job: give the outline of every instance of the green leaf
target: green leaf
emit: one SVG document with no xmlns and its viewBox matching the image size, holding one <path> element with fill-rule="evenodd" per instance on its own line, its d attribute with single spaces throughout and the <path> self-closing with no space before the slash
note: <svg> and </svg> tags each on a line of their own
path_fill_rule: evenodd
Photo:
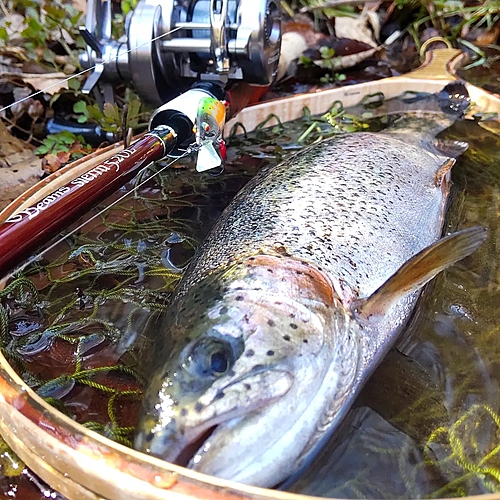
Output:
<svg viewBox="0 0 500 500">
<path fill-rule="evenodd" d="M 128 104 L 128 109 L 129 109 L 128 113 L 130 118 L 134 118 L 139 114 L 141 106 L 141 101 L 137 98 L 133 98 Z"/>
<path fill-rule="evenodd" d="M 48 153 L 52 149 L 46 145 L 42 145 L 40 146 L 34 150 L 34 154 L 37 155 L 44 155 Z"/>
<path fill-rule="evenodd" d="M 56 93 L 54 94 L 53 94 L 49 102 L 50 107 L 52 107 L 54 103 L 58 100 L 61 95 L 60 93 Z"/>
<path fill-rule="evenodd" d="M 66 151 L 68 151 L 72 144 L 77 140 L 76 135 L 68 131 L 63 131 L 56 134 L 50 134 L 43 140 L 42 145 L 35 150 L 35 154 L 42 155 L 49 153 L 56 153 Z"/>
<path fill-rule="evenodd" d="M 68 85 L 69 89 L 74 90 L 80 90 L 81 86 L 81 85 L 80 81 L 76 78 L 71 78 L 73 79 L 68 80 Z"/>
<path fill-rule="evenodd" d="M 325 46 L 321 46 L 319 50 L 322 58 L 326 60 L 329 59 L 333 58 L 335 55 L 335 51 L 333 48 Z"/>
<path fill-rule="evenodd" d="M 55 55 L 53 51 L 48 48 L 45 48 L 43 51 L 43 58 L 46 62 L 53 63 L 55 62 Z"/>
<path fill-rule="evenodd" d="M 351 17 L 356 18 L 358 15 L 351 6 L 340 6 L 338 7 L 325 7 L 321 9 L 323 13 L 327 18 L 342 17 Z"/>
<path fill-rule="evenodd" d="M 84 13 L 78 12 L 76 14 L 71 17 L 70 16 L 70 21 L 73 26 L 75 26 L 79 24 L 80 20 Z"/>
<path fill-rule="evenodd" d="M 112 123 L 118 123 L 121 121 L 120 118 L 120 113 L 116 104 L 112 104 L 107 102 L 104 105 L 104 116 Z"/>
<path fill-rule="evenodd" d="M 309 68 L 313 65 L 312 60 L 308 57 L 304 55 L 302 55 L 299 59 L 299 64 L 303 65 L 305 68 Z"/>
<path fill-rule="evenodd" d="M 91 106 L 87 106 L 87 113 L 89 117 L 90 118 L 98 123 L 102 121 L 104 117 L 103 113 L 102 113 L 97 104 L 95 104 Z"/>
<path fill-rule="evenodd" d="M 73 106 L 73 111 L 76 113 L 81 113 L 87 116 L 88 115 L 87 106 L 86 102 L 82 100 L 81 101 L 77 101 Z"/>
<path fill-rule="evenodd" d="M 75 134 L 68 131 L 62 131 L 56 134 L 51 134 L 47 137 L 52 137 L 58 142 L 70 145 L 74 143 L 76 139 L 76 138 Z"/>
</svg>

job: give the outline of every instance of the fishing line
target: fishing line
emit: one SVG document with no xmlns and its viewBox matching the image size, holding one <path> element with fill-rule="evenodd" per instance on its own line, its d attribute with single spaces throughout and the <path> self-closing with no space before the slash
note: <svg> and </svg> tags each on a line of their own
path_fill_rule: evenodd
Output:
<svg viewBox="0 0 500 500">
<path fill-rule="evenodd" d="M 100 216 L 130 195 L 178 161 L 190 155 L 193 151 L 189 148 L 184 154 L 174 159 L 140 183 L 131 190 L 123 195 L 106 207 L 88 219 L 56 241 L 47 247 L 41 252 L 29 258 L 26 263 L 16 268 L 15 273 L 17 273 L 23 270 L 29 265 L 43 256 L 47 252 L 54 248 L 60 243 L 74 234 L 90 222 Z M 136 177 L 137 177 L 144 173 L 154 162 L 152 162 L 139 170 Z"/>
<path fill-rule="evenodd" d="M 0 113 L 11 108 L 12 107 L 27 100 L 43 93 L 52 88 L 84 74 L 94 69 L 101 64 L 104 65 L 114 61 L 118 59 L 118 53 L 116 56 L 107 60 L 101 62 L 87 69 L 83 70 L 64 79 L 50 85 L 44 88 L 18 100 L 0 109 Z M 166 33 L 162 34 L 132 48 L 126 51 L 124 54 L 127 54 L 150 43 L 158 40 L 183 28 L 181 27 L 177 27 Z M 39 75 L 43 77 L 43 74 Z M 22 74 L 18 76 L 22 76 Z"/>
</svg>

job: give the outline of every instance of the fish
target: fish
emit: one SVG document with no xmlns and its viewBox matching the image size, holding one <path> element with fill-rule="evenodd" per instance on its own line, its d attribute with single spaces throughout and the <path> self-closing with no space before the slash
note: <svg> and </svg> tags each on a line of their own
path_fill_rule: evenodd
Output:
<svg viewBox="0 0 500 500">
<path fill-rule="evenodd" d="M 485 227 L 471 227 L 442 237 L 447 200 L 450 190 L 450 172 L 456 157 L 466 149 L 467 143 L 438 141 L 434 136 L 463 115 L 470 101 L 464 84 L 455 82 L 419 103 L 430 108 L 416 117 L 402 116 L 383 132 L 362 132 L 340 135 L 305 149 L 278 165 L 261 171 L 238 193 L 215 224 L 186 271 L 166 311 L 151 319 L 143 334 L 157 340 L 134 446 L 139 450 L 207 474 L 255 486 L 272 487 L 307 466 L 339 426 L 367 380 L 396 341 L 411 314 L 422 287 L 438 273 L 474 252 L 488 236 Z"/>
</svg>

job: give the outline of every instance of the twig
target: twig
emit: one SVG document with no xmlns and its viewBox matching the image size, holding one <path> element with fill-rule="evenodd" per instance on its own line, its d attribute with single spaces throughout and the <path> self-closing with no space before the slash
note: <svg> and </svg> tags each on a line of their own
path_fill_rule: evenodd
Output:
<svg viewBox="0 0 500 500">
<path fill-rule="evenodd" d="M 312 10 L 329 8 L 336 7 L 344 5 L 362 5 L 368 3 L 374 3 L 374 0 L 328 0 L 320 5 L 301 8 L 301 12 Z"/>
<path fill-rule="evenodd" d="M 9 15 L 9 12 L 6 7 L 3 1 L 4 0 L 0 0 L 0 8 L 3 12 L 4 17 Z"/>
</svg>

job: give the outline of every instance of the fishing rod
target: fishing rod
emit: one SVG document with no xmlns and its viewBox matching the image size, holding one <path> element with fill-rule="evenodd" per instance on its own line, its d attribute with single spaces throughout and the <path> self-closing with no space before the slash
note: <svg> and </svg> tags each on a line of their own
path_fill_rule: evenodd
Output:
<svg viewBox="0 0 500 500">
<path fill-rule="evenodd" d="M 226 103 L 219 98 L 223 91 L 218 85 L 205 83 L 194 87 L 160 108 L 153 115 L 151 121 L 151 130 L 130 146 L 116 153 L 96 166 L 57 189 L 38 202 L 8 217 L 0 227 L 0 274 L 4 275 L 17 265 L 39 246 L 45 243 L 65 228 L 86 211 L 104 199 L 134 177 L 140 170 L 165 157 L 177 158 L 198 152 L 197 170 L 201 172 L 221 165 L 225 156 L 225 147 L 222 136 L 226 113 Z"/>
<path fill-rule="evenodd" d="M 85 72 L 91 72 L 83 88 L 86 93 L 93 91 L 101 104 L 113 100 L 112 85 L 119 81 L 132 85 L 145 101 L 162 104 L 151 116 L 148 133 L 134 143 L 48 195 L 38 202 L 10 216 L 0 227 L 0 274 L 5 275 L 24 260 L 38 247 L 46 243 L 84 213 L 134 177 L 140 170 L 165 157 L 176 158 L 197 153 L 196 169 L 201 172 L 220 166 L 225 158 L 225 146 L 222 136 L 226 116 L 232 117 L 247 104 L 255 90 L 254 85 L 267 86 L 273 81 L 277 71 L 281 40 L 280 14 L 275 0 L 194 0 L 177 6 L 162 0 L 141 0 L 126 21 L 126 41 L 111 39 L 111 0 L 88 0 L 86 26 L 80 29 L 88 47 L 79 59 Z"/>
</svg>

